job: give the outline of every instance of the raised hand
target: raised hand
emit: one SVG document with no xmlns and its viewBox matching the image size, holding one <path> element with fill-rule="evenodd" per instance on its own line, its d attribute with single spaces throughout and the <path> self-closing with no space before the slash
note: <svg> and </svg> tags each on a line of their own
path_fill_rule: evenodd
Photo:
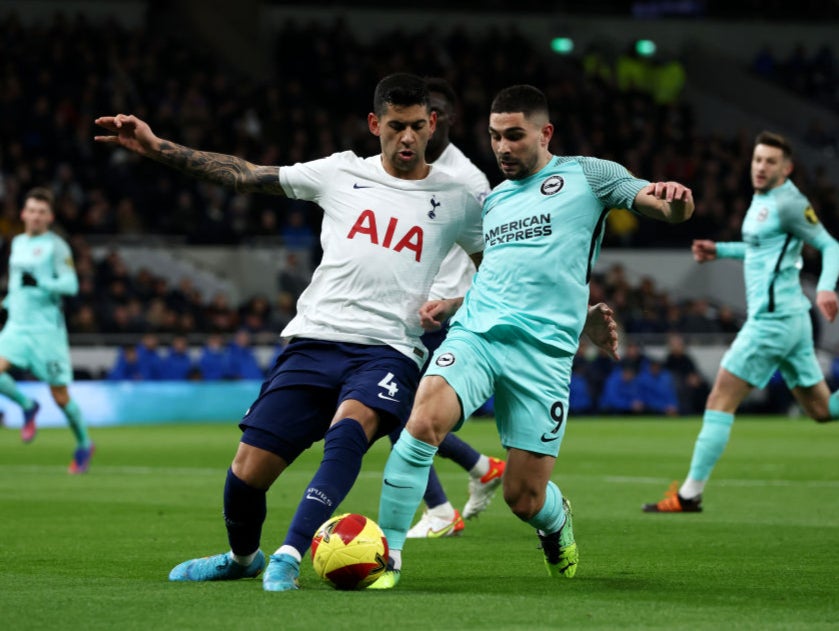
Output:
<svg viewBox="0 0 839 631">
<path fill-rule="evenodd" d="M 668 203 L 673 202 L 693 203 L 692 193 L 691 189 L 677 182 L 671 181 L 665 182 L 655 182 L 651 183 L 642 191 Z"/>
<path fill-rule="evenodd" d="M 95 119 L 95 124 L 113 133 L 109 135 L 98 135 L 94 137 L 94 141 L 106 144 L 119 145 L 143 156 L 149 157 L 151 153 L 159 145 L 159 140 L 153 133 L 148 124 L 133 115 L 119 114 L 115 116 L 105 116 Z"/>
<path fill-rule="evenodd" d="M 430 300 L 423 304 L 419 310 L 420 319 L 420 323 L 423 329 L 427 331 L 435 331 L 439 330 L 444 322 L 453 315 L 462 303 L 462 298 L 456 298 L 454 299 L 442 299 Z"/>
<path fill-rule="evenodd" d="M 694 240 L 692 243 L 691 250 L 695 261 L 702 263 L 715 260 L 717 258 L 716 247 L 716 243 L 711 240 Z"/>
<path fill-rule="evenodd" d="M 839 311 L 839 301 L 836 292 L 827 290 L 822 290 L 817 292 L 816 299 L 817 306 L 824 317 L 830 322 L 834 321 Z"/>
</svg>

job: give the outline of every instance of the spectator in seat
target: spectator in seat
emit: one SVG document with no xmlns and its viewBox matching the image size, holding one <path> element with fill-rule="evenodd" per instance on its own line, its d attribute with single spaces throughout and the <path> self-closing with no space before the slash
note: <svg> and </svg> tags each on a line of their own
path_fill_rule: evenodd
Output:
<svg viewBox="0 0 839 631">
<path fill-rule="evenodd" d="M 159 380 L 161 377 L 161 358 L 159 352 L 159 341 L 156 335 L 152 334 L 146 334 L 141 338 L 141 342 L 137 347 L 137 353 L 138 359 L 144 380 Z"/>
<path fill-rule="evenodd" d="M 107 374 L 106 379 L 109 381 L 140 381 L 144 380 L 143 372 L 139 361 L 137 347 L 130 345 L 126 345 L 119 350 L 116 361 L 114 365 Z"/>
<path fill-rule="evenodd" d="M 652 412 L 669 416 L 678 416 L 679 410 L 676 388 L 672 375 L 667 370 L 663 369 L 662 364 L 659 360 L 651 358 L 639 373 L 636 381 L 639 395 L 644 407 L 644 412 Z"/>
<path fill-rule="evenodd" d="M 668 353 L 664 361 L 663 367 L 670 373 L 675 381 L 680 410 L 681 414 L 700 414 L 704 409 L 705 401 L 710 391 L 709 385 L 698 369 L 694 360 L 687 352 L 684 339 L 681 335 L 673 334 L 668 337 Z"/>
<path fill-rule="evenodd" d="M 161 379 L 175 381 L 188 380 L 191 374 L 195 369 L 194 363 L 190 355 L 187 338 L 181 334 L 173 338 L 171 345 L 168 351 L 161 361 Z"/>
<path fill-rule="evenodd" d="M 251 345 L 251 338 L 249 332 L 244 329 L 240 329 L 235 335 L 233 340 L 228 344 L 229 360 L 229 376 L 234 379 L 246 379 L 263 380 L 265 375 L 257 360 L 253 349 Z"/>
<path fill-rule="evenodd" d="M 637 414 L 643 411 L 644 405 L 639 392 L 636 368 L 634 362 L 623 360 L 618 368 L 614 369 L 605 382 L 599 401 L 598 406 L 601 411 L 614 414 Z"/>
<path fill-rule="evenodd" d="M 212 381 L 225 379 L 230 377 L 230 354 L 228 349 L 223 343 L 222 335 L 217 334 L 212 334 L 208 338 L 206 343 L 202 350 L 198 363 L 200 370 L 205 381 Z"/>
</svg>

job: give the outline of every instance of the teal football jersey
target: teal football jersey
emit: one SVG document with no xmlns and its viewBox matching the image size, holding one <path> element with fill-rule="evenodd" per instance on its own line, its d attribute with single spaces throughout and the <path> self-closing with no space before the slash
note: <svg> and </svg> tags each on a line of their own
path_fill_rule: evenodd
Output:
<svg viewBox="0 0 839 631">
<path fill-rule="evenodd" d="M 467 328 L 477 332 L 486 332 L 497 326 L 514 326 L 522 333 L 570 353 L 574 353 L 586 318 L 591 271 L 599 254 L 607 213 L 614 208 L 631 208 L 637 193 L 650 182 L 633 177 L 623 166 L 613 162 L 589 157 L 553 157 L 547 165 L 537 173 L 523 180 L 506 180 L 488 195 L 483 208 L 484 254 L 480 268 L 454 320 Z"/>
<path fill-rule="evenodd" d="M 23 328 L 42 329 L 64 328 L 64 322 L 61 295 L 75 295 L 78 290 L 78 282 L 73 263 L 71 250 L 64 240 L 51 231 L 35 236 L 23 234 L 17 236 L 12 240 L 9 264 L 9 277 L 8 292 L 4 304 L 8 311 L 8 324 Z M 37 287 L 23 285 L 23 273 L 30 273 L 37 281 Z"/>
<path fill-rule="evenodd" d="M 822 251 L 823 272 L 819 282 L 819 289 L 835 289 L 838 263 L 835 250 L 835 242 L 822 225 L 808 200 L 791 181 L 787 180 L 784 184 L 765 193 L 756 192 L 744 219 L 742 229 L 744 247 L 738 248 L 736 244 L 718 244 L 718 255 L 743 257 L 748 313 L 749 317 L 782 317 L 808 310 L 811 303 L 803 292 L 800 281 L 800 274 L 803 264 L 801 253 L 806 242 Z"/>
</svg>

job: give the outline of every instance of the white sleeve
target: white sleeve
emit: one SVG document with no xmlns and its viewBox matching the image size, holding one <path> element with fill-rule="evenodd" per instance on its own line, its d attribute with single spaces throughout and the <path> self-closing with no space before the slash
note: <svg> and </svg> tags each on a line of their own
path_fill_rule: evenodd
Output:
<svg viewBox="0 0 839 631">
<path fill-rule="evenodd" d="M 279 170 L 279 181 L 288 198 L 317 202 L 327 184 L 331 181 L 339 159 L 345 154 L 353 155 L 351 151 L 333 154 L 327 157 L 303 163 L 297 163 L 291 166 L 282 166 Z"/>
</svg>

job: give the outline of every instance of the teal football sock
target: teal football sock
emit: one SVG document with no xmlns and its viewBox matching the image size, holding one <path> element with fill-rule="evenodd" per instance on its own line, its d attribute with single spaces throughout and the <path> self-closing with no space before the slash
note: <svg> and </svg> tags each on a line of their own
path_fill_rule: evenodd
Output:
<svg viewBox="0 0 839 631">
<path fill-rule="evenodd" d="M 90 440 L 87 431 L 87 427 L 82 415 L 81 411 L 75 401 L 71 399 L 63 409 L 64 414 L 80 448 L 86 448 L 90 446 Z"/>
<path fill-rule="evenodd" d="M 0 374 L 0 393 L 6 396 L 19 405 L 25 410 L 31 409 L 34 404 L 34 402 L 23 394 L 19 389 L 16 382 L 11 376 L 4 372 Z"/>
<path fill-rule="evenodd" d="M 387 538 L 389 547 L 395 550 L 402 550 L 411 522 L 424 494 L 427 485 L 429 472 L 437 447 L 419 440 L 410 435 L 407 430 L 403 430 L 392 450 L 385 466 L 379 512 L 379 523 Z"/>
<path fill-rule="evenodd" d="M 702 428 L 697 438 L 689 471 L 688 478 L 694 480 L 704 481 L 708 480 L 715 465 L 721 456 L 728 442 L 734 418 L 734 414 L 713 410 L 705 410 Z"/>
<path fill-rule="evenodd" d="M 560 490 L 556 484 L 549 480 L 546 489 L 546 494 L 545 501 L 540 511 L 526 523 L 538 529 L 544 534 L 551 534 L 560 530 L 565 522 L 565 513 L 562 507 L 562 495 Z"/>
</svg>

